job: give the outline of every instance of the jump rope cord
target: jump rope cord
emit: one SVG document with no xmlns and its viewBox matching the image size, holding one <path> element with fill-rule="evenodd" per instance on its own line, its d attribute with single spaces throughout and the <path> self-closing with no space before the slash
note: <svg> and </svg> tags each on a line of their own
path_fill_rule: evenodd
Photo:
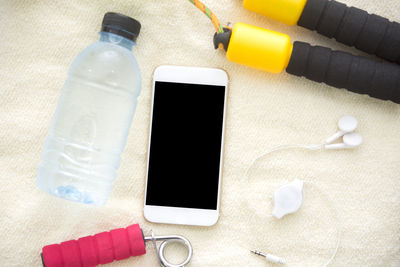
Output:
<svg viewBox="0 0 400 267">
<path fill-rule="evenodd" d="M 222 33 L 224 32 L 222 24 L 220 23 L 218 19 L 213 12 L 200 1 L 198 0 L 189 0 L 189 2 L 191 2 L 193 4 L 209 18 L 212 22 L 215 28 L 217 33 Z"/>
<path fill-rule="evenodd" d="M 326 263 L 321 266 L 326 267 L 330 265 L 336 256 L 340 246 L 342 231 L 342 222 L 340 217 L 339 212 L 336 206 L 328 193 L 320 187 L 314 183 L 310 181 L 304 181 L 305 183 L 310 185 L 314 187 L 322 193 L 328 200 L 330 204 L 334 209 L 337 222 L 337 239 L 336 246 L 331 256 Z M 293 149 L 299 149 L 318 150 L 324 147 L 322 144 L 314 145 L 294 144 L 296 145 L 284 145 L 278 146 L 266 151 L 261 155 L 254 159 L 245 172 L 244 177 L 245 181 L 249 180 L 248 179 L 248 174 L 251 169 L 257 161 L 266 156 L 274 152 L 282 150 Z M 294 266 L 285 262 L 284 264 L 289 267 L 293 267 Z M 269 219 L 273 216 L 268 216 Z"/>
</svg>

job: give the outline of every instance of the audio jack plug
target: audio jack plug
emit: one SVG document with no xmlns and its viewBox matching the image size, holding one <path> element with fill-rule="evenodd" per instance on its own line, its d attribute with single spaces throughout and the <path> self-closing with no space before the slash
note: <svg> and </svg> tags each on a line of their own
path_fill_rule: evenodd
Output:
<svg viewBox="0 0 400 267">
<path fill-rule="evenodd" d="M 281 258 L 274 255 L 269 254 L 265 254 L 259 251 L 255 250 L 253 250 L 249 251 L 259 256 L 261 256 L 265 258 L 268 262 L 278 264 L 286 264 L 285 260 Z"/>
</svg>

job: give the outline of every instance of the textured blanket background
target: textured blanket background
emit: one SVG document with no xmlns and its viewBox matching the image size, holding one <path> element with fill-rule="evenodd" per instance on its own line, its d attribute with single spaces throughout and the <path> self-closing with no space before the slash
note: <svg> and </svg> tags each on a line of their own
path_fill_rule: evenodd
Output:
<svg viewBox="0 0 400 267">
<path fill-rule="evenodd" d="M 44 0 L 38 1 L 0 0 L 0 17 L 0 266 L 41 266 L 39 254 L 42 246 L 137 223 L 147 232 L 152 229 L 159 234 L 181 234 L 190 239 L 194 248 L 194 255 L 190 266 L 268 266 L 261 258 L 250 254 L 248 249 L 257 249 L 284 257 L 295 266 L 320 266 L 331 256 L 336 240 L 336 223 L 334 210 L 327 197 L 314 187 L 305 184 L 305 203 L 299 213 L 276 222 L 267 216 L 271 213 L 270 194 L 276 186 L 295 178 L 311 181 L 329 194 L 341 215 L 343 227 L 342 243 L 332 266 L 400 266 L 400 105 L 382 101 L 336 89 L 282 73 L 277 75 L 254 70 L 228 62 L 221 51 L 215 51 L 212 46 L 213 28 L 209 20 L 186 0 L 129 0 L 103 0 L 99 1 L 79 0 Z M 35 185 L 35 176 L 46 136 L 69 65 L 79 52 L 97 39 L 102 17 L 106 11 L 120 12 L 138 19 L 142 24 L 142 31 L 134 51 L 142 70 L 143 88 L 113 192 L 107 204 L 102 207 L 91 207 L 55 198 L 38 190 Z M 154 69 L 161 64 L 213 67 L 225 69 L 230 76 L 230 87 L 226 131 L 220 221 L 211 228 L 151 224 L 145 221 L 142 213 L 151 92 L 151 77 Z M 304 143 L 308 144 L 319 143 L 336 131 L 338 119 L 345 114 L 352 114 L 360 120 L 359 131 L 366 142 L 358 149 L 323 152 L 285 151 L 276 153 L 264 158 L 250 171 L 249 184 L 242 179 L 245 169 L 254 158 L 269 148 L 283 144 Z M 225 22 L 243 22 L 287 33 L 295 40 L 302 40 L 360 54 L 360 52 L 298 27 L 290 27 L 245 10 L 239 0 L 206 0 L 206 4 Z M 400 22 L 400 5 L 398 0 L 340 0 L 346 3 L 386 17 Z M 147 255 L 113 264 L 108 266 L 158 266 L 153 248 L 149 245 Z M 168 250 L 168 256 L 176 261 L 185 256 L 178 248 Z"/>
</svg>

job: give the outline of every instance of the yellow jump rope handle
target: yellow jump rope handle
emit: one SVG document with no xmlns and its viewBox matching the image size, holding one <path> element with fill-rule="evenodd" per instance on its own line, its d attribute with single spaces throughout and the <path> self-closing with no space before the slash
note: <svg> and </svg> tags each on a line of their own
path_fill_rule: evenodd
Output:
<svg viewBox="0 0 400 267">
<path fill-rule="evenodd" d="M 285 69 L 288 65 L 293 46 L 288 35 L 281 33 L 242 23 L 236 23 L 232 30 L 232 31 L 226 56 L 230 61 L 255 68 L 274 73 L 279 73 Z"/>
</svg>

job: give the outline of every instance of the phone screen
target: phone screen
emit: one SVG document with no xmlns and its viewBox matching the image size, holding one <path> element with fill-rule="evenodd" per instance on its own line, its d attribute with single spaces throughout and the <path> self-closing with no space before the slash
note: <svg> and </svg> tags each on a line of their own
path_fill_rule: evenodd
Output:
<svg viewBox="0 0 400 267">
<path fill-rule="evenodd" d="M 222 150 L 225 97 L 226 86 L 220 86 L 165 82 L 156 81 L 154 90 L 153 109 L 149 155 L 146 200 L 146 205 L 217 210 L 221 156 Z"/>
</svg>

